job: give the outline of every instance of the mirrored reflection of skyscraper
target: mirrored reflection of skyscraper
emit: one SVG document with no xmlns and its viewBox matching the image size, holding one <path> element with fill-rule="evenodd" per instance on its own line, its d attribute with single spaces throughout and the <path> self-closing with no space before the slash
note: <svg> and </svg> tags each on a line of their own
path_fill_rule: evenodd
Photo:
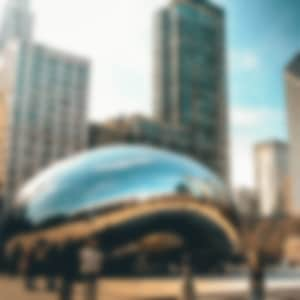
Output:
<svg viewBox="0 0 300 300">
<path fill-rule="evenodd" d="M 300 120 L 300 63 L 300 54 L 299 54 L 291 61 L 286 70 L 286 88 L 287 96 L 288 118 L 289 128 L 290 150 L 290 164 L 291 186 L 291 192 L 293 204 L 293 212 L 300 214 Z"/>
<path fill-rule="evenodd" d="M 226 82 L 225 67 L 225 58 L 224 13 L 222 9 L 204 0 L 173 0 L 168 7 L 162 9 L 157 16 L 155 26 L 155 67 L 154 78 L 155 115 L 159 121 L 169 123 L 175 126 L 183 126 L 189 129 L 191 137 L 194 141 L 193 149 L 200 161 L 205 163 L 220 174 L 224 178 L 228 179 L 227 143 L 227 106 L 225 86 Z"/>
<path fill-rule="evenodd" d="M 88 92 L 89 72 L 89 60 L 34 42 L 32 38 L 32 15 L 29 8 L 29 1 L 21 0 L 10 0 L 7 6 L 1 38 L 2 79 L 6 79 L 7 84 L 4 89 L 5 100 L 8 104 L 9 117 L 8 142 L 9 153 L 6 165 L 6 180 L 5 187 L 9 198 L 12 198 L 22 184 L 38 171 L 57 160 L 80 151 L 86 147 L 86 109 Z"/>
</svg>

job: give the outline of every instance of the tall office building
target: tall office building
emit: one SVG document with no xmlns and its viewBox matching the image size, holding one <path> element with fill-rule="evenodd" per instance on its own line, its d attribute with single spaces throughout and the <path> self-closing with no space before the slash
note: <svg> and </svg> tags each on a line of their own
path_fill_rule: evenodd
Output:
<svg viewBox="0 0 300 300">
<path fill-rule="evenodd" d="M 291 191 L 293 210 L 294 214 L 300 214 L 300 158 L 299 160 L 300 152 L 300 86 L 300 53 L 290 62 L 286 70 L 286 90 L 287 96 L 288 118 L 289 129 L 290 149 L 290 161 Z"/>
<path fill-rule="evenodd" d="M 31 14 L 28 7 L 28 1 L 20 0 L 14 0 L 8 6 L 7 10 L 8 16 L 5 17 L 2 40 L 4 44 L 1 50 L 2 70 L 0 81 L 6 79 L 7 83 L 2 91 L 8 104 L 9 127 L 8 132 L 8 143 L 9 153 L 6 164 L 6 181 L 5 186 L 9 199 L 12 199 L 19 188 L 25 181 L 46 166 L 62 158 L 80 151 L 86 147 L 87 135 L 86 109 L 88 93 L 89 71 L 89 60 L 33 42 L 31 36 Z M 19 16 L 24 19 L 23 24 L 29 26 L 21 32 L 17 25 Z"/>
<path fill-rule="evenodd" d="M 7 140 L 8 118 L 8 108 L 7 103 L 5 99 L 5 94 L 4 96 L 1 92 L 0 95 L 0 199 L 2 195 L 3 197 L 3 190 L 6 179 L 6 168 L 5 168 L 7 160 L 7 144 L 8 138 Z"/>
<path fill-rule="evenodd" d="M 288 201 L 286 191 L 288 180 L 288 148 L 287 144 L 279 141 L 271 141 L 263 143 L 257 145 L 255 149 L 256 184 L 258 201 L 259 214 L 264 217 L 269 217 L 277 215 L 282 215 L 288 212 Z"/>
<path fill-rule="evenodd" d="M 8 40 L 14 39 L 30 41 L 32 37 L 33 21 L 33 16 L 30 10 L 30 4 L 29 0 L 11 0 L 7 2 L 4 13 L 4 18 L 1 30 L 0 41 L 0 46 L 3 47 Z"/>
<path fill-rule="evenodd" d="M 228 180 L 228 142 L 227 138 L 228 124 L 227 116 L 225 47 L 225 21 L 223 10 L 205 0 L 173 0 L 169 6 L 158 12 L 155 24 L 155 60 L 154 83 L 155 115 L 158 121 L 186 127 L 195 143 L 194 151 L 200 161 L 204 162 L 224 178 Z"/>
</svg>

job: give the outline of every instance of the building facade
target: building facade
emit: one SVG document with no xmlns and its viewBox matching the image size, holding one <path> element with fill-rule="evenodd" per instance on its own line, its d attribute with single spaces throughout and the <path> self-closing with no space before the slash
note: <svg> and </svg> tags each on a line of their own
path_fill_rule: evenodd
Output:
<svg viewBox="0 0 300 300">
<path fill-rule="evenodd" d="M 91 124 L 89 128 L 89 147 L 94 148 L 103 145 L 117 144 L 121 143 L 138 144 L 144 144 L 151 145 L 175 151 L 176 152 L 185 154 L 195 158 L 192 154 L 192 141 L 189 136 L 187 131 L 184 128 L 169 126 L 164 123 L 161 124 L 148 118 L 141 116 L 133 116 L 131 117 L 114 119 L 102 124 Z"/>
<path fill-rule="evenodd" d="M 189 131 L 191 138 L 195 141 L 198 160 L 204 162 L 228 181 L 228 140 L 227 136 L 228 126 L 227 114 L 225 44 L 225 19 L 223 10 L 205 0 L 173 0 L 169 6 L 158 12 L 155 24 L 155 61 L 154 80 L 155 114 L 157 120 L 178 127 L 186 127 Z"/>
<path fill-rule="evenodd" d="M 286 187 L 288 176 L 288 144 L 278 141 L 271 141 L 263 143 L 257 145 L 255 151 L 256 180 L 256 184 L 258 200 L 259 214 L 264 217 L 270 217 L 278 215 L 285 215 L 288 211 L 288 205 L 286 197 Z"/>
<path fill-rule="evenodd" d="M 5 168 L 7 160 L 7 144 L 8 138 L 7 140 L 8 126 L 8 108 L 7 103 L 5 97 L 5 95 L 1 94 L 0 95 L 0 198 L 2 195 L 6 177 L 6 168 Z"/>
<path fill-rule="evenodd" d="M 286 89 L 287 99 L 288 117 L 289 133 L 290 149 L 289 162 L 290 166 L 291 188 L 291 193 L 292 209 L 295 214 L 300 214 L 300 161 L 299 157 L 300 149 L 300 124 L 299 120 L 300 112 L 300 53 L 290 62 L 286 70 L 285 79 L 286 77 Z"/>
<path fill-rule="evenodd" d="M 33 15 L 30 8 L 30 0 L 9 0 L 5 6 L 3 22 L 1 30 L 0 42 L 0 46 L 3 47 L 8 40 L 15 39 L 29 41 L 32 39 L 33 27 Z"/>
<path fill-rule="evenodd" d="M 251 219 L 255 219 L 259 216 L 258 211 L 258 203 L 257 194 L 255 190 L 254 189 L 244 188 L 240 188 L 240 189 L 234 191 L 234 197 L 236 208 L 240 216 L 243 217 Z"/>
<path fill-rule="evenodd" d="M 6 184 L 7 172 L 8 153 L 9 149 L 8 144 L 9 140 L 8 135 L 9 137 L 9 105 L 7 96 L 9 79 L 5 71 L 4 64 L 0 63 L 0 220 L 1 218 L 1 212 L 4 205 L 3 201 L 4 197 L 4 189 Z"/>
<path fill-rule="evenodd" d="M 21 10 L 24 18 L 24 23 L 28 24 L 28 30 L 24 30 L 24 34 L 4 35 L 12 38 L 5 41 L 1 51 L 3 74 L 9 80 L 4 90 L 8 107 L 9 126 L 7 135 L 9 152 L 6 165 L 6 182 L 5 186 L 8 198 L 12 199 L 23 183 L 40 170 L 52 163 L 60 159 L 78 152 L 86 148 L 87 136 L 87 122 L 86 118 L 89 76 L 89 60 L 33 42 L 29 37 L 32 35 L 27 33 L 31 28 L 31 22 L 25 22 L 27 11 L 29 20 L 30 13 L 26 1 L 18 0 L 7 6 L 12 10 Z M 4 32 L 15 33 L 4 24 Z M 9 16 L 15 17 L 19 14 L 10 13 Z M 11 25 L 15 23 L 13 18 Z M 7 17 L 4 22 L 8 22 Z M 14 6 L 18 3 L 19 7 Z"/>
</svg>

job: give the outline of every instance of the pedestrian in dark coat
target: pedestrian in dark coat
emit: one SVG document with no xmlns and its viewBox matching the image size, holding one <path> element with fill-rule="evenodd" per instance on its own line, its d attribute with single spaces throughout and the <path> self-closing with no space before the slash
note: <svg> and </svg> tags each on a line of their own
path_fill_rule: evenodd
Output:
<svg viewBox="0 0 300 300">
<path fill-rule="evenodd" d="M 46 265 L 45 267 L 47 279 L 47 289 L 50 291 L 55 291 L 57 287 L 56 284 L 56 280 L 59 273 L 59 270 L 58 270 L 60 262 L 58 246 L 54 245 L 52 245 L 48 247 L 47 254 Z"/>
<path fill-rule="evenodd" d="M 73 297 L 73 285 L 78 273 L 78 248 L 76 244 L 77 243 L 70 241 L 72 242 L 68 242 L 61 252 L 60 259 L 61 266 L 62 284 L 60 295 L 60 300 L 71 300 Z"/>
<path fill-rule="evenodd" d="M 25 282 L 25 287 L 29 290 L 33 290 L 36 288 L 35 283 L 35 279 L 34 281 L 37 271 L 36 273 L 35 264 L 35 255 L 36 249 L 34 248 L 32 248 L 27 250 L 24 256 L 24 259 L 22 264 L 22 268 L 24 276 Z"/>
<path fill-rule="evenodd" d="M 21 263 L 22 252 L 22 248 L 21 245 L 17 245 L 10 255 L 9 256 L 9 274 L 14 276 L 18 274 L 20 265 Z"/>
</svg>

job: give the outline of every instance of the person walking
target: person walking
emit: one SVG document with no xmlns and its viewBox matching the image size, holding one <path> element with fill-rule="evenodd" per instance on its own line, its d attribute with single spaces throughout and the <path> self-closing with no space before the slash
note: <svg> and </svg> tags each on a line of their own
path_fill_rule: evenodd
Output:
<svg viewBox="0 0 300 300">
<path fill-rule="evenodd" d="M 21 266 L 21 270 L 24 277 L 25 285 L 26 289 L 31 290 L 35 290 L 36 287 L 35 282 L 35 277 L 36 273 L 35 266 L 35 255 L 36 249 L 34 248 L 30 249 L 26 249 Z"/>
<path fill-rule="evenodd" d="M 21 245 L 17 245 L 14 250 L 13 250 L 11 254 L 7 255 L 9 256 L 9 274 L 12 276 L 17 276 L 19 271 L 19 267 L 21 262 L 22 254 L 22 249 Z"/>
<path fill-rule="evenodd" d="M 250 275 L 251 289 L 251 300 L 261 300 L 265 299 L 265 281 L 264 283 L 265 275 L 264 271 L 265 265 L 264 258 L 262 254 L 260 253 L 256 253 L 252 251 L 252 252 L 249 253 Z"/>
<path fill-rule="evenodd" d="M 51 291 L 55 291 L 57 289 L 57 285 L 56 278 L 58 274 L 57 270 L 57 266 L 59 263 L 59 253 L 58 246 L 56 245 L 49 245 L 47 252 L 46 267 L 45 269 L 47 277 L 47 290 L 51 292 Z"/>
<path fill-rule="evenodd" d="M 62 277 L 62 283 L 60 291 L 60 300 L 72 300 L 73 296 L 73 289 L 75 278 L 76 280 L 78 261 L 78 249 L 77 244 L 71 241 L 68 241 L 60 253 L 59 263 L 60 261 L 60 269 L 61 267 L 60 273 Z"/>
<path fill-rule="evenodd" d="M 86 300 L 96 300 L 97 296 L 97 278 L 102 270 L 103 262 L 103 253 L 99 248 L 96 239 L 88 240 L 81 250 L 80 253 L 80 271 L 83 276 L 86 283 Z"/>
<path fill-rule="evenodd" d="M 42 240 L 39 240 L 36 245 L 32 246 L 32 248 L 26 249 L 24 256 L 24 258 L 21 265 L 22 272 L 24 276 L 25 282 L 25 287 L 29 290 L 34 290 L 37 288 L 36 285 L 36 279 L 38 276 L 43 274 L 45 270 L 46 252 L 46 242 Z"/>
<path fill-rule="evenodd" d="M 193 275 L 190 263 L 190 259 L 189 255 L 186 254 L 183 259 L 182 266 L 183 285 L 182 294 L 182 300 L 195 300 L 196 298 L 194 283 Z"/>
</svg>

